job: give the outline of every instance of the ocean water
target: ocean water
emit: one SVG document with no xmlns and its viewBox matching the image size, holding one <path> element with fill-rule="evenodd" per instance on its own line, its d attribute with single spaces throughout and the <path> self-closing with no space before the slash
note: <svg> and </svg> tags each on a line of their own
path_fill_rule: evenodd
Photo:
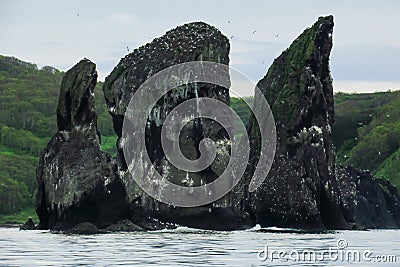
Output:
<svg viewBox="0 0 400 267">
<path fill-rule="evenodd" d="M 169 230 L 146 232 L 88 235 L 75 235 L 55 234 L 48 231 L 20 231 L 16 228 L 0 228 L 0 266 L 400 266 L 400 230 L 348 231 L 342 231 L 320 234 L 265 232 L 257 227 L 251 230 L 227 232 L 215 231 L 205 231 L 181 227 L 174 230 Z"/>
</svg>

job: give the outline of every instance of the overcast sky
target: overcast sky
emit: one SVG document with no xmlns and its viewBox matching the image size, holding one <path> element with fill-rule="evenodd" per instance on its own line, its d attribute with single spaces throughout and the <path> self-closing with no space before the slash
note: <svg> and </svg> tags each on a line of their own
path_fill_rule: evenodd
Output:
<svg viewBox="0 0 400 267">
<path fill-rule="evenodd" d="M 333 14 L 335 19 L 334 44 L 331 56 L 331 69 L 334 80 L 335 91 L 356 92 L 371 92 L 392 89 L 400 89 L 400 1 L 249 1 L 220 1 L 214 0 L 188 1 L 116 1 L 24 1 L 15 0 L 11 1 L 0 1 L 0 54 L 12 56 L 34 63 L 39 66 L 50 65 L 62 70 L 67 70 L 85 56 L 97 64 L 100 80 L 104 79 L 127 52 L 127 46 L 132 50 L 163 34 L 168 30 L 185 23 L 195 21 L 204 21 L 218 28 L 228 37 L 233 36 L 231 43 L 231 65 L 247 75 L 256 82 L 265 75 L 272 61 L 307 27 L 311 26 L 319 16 Z"/>
</svg>

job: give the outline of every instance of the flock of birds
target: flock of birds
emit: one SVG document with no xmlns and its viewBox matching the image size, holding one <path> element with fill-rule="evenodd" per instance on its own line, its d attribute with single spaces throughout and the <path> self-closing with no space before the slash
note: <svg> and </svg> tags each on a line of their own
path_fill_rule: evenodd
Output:
<svg viewBox="0 0 400 267">
<path fill-rule="evenodd" d="M 276 35 L 275 33 L 275 38 L 278 38 L 279 37 L 279 33 L 277 33 Z M 130 52 L 128 45 L 126 48 L 128 53 Z M 254 30 L 253 29 L 252 34 L 254 34 L 258 31 Z M 234 37 L 234 35 L 231 35 L 230 37 L 231 41 Z M 76 13 L 77 17 L 81 16 L 79 14 L 79 13 Z M 227 21 L 229 25 L 231 22 L 230 20 Z M 263 60 L 262 64 L 266 63 L 264 61 Z"/>
<path fill-rule="evenodd" d="M 254 30 L 253 29 L 252 34 L 254 34 L 258 31 Z M 279 34 L 275 34 L 275 38 L 278 38 L 279 36 Z M 234 36 L 232 35 L 231 34 L 230 39 L 233 39 Z M 227 21 L 229 25 L 231 22 L 230 20 Z"/>
<path fill-rule="evenodd" d="M 279 33 L 277 33 L 276 35 L 275 33 L 275 38 L 278 38 L 279 37 Z M 254 34 L 258 31 L 254 30 L 253 29 L 252 34 Z M 230 37 L 231 41 L 234 37 L 234 35 L 231 35 Z M 229 25 L 231 22 L 230 20 L 227 21 Z M 264 62 L 263 60 L 261 64 L 265 64 L 265 60 Z"/>
</svg>

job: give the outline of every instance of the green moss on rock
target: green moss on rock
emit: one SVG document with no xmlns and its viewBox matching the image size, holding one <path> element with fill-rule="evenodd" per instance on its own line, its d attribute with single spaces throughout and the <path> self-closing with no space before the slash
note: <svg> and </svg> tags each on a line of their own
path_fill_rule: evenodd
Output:
<svg viewBox="0 0 400 267">
<path fill-rule="evenodd" d="M 266 76 L 259 82 L 258 87 L 267 89 L 263 91 L 273 111 L 276 120 L 281 122 L 288 127 L 292 126 L 298 122 L 301 110 L 308 102 L 311 92 L 309 87 L 312 83 L 311 79 L 317 75 L 325 75 L 320 81 L 324 91 L 328 104 L 333 103 L 332 88 L 329 67 L 329 54 L 332 47 L 333 16 L 320 17 L 316 23 L 311 27 L 305 30 L 274 62 L 268 71 Z"/>
</svg>

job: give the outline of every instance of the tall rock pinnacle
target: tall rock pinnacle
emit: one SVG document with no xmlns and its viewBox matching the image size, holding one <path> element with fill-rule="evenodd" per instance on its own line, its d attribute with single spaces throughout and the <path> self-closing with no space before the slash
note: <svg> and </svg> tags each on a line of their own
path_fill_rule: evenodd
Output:
<svg viewBox="0 0 400 267">
<path fill-rule="evenodd" d="M 335 167 L 334 152 L 331 140 L 331 126 L 334 120 L 333 101 L 333 90 L 329 67 L 329 57 L 332 46 L 333 16 L 319 18 L 313 26 L 305 30 L 274 62 L 263 79 L 259 81 L 258 86 L 270 104 L 277 126 L 277 151 L 271 171 L 262 186 L 252 196 L 250 205 L 259 223 L 266 226 L 273 225 L 288 227 L 301 227 L 306 226 L 311 229 L 340 228 L 347 227 L 341 214 L 337 186 L 335 178 Z M 258 159 L 259 139 L 258 129 L 255 121 L 251 120 L 249 124 L 249 134 L 253 141 L 251 158 L 255 163 Z M 257 107 L 257 96 L 254 103 Z"/>
<path fill-rule="evenodd" d="M 121 177 L 126 185 L 129 200 L 137 205 L 137 209 L 141 209 L 160 219 L 165 219 L 190 226 L 204 228 L 238 228 L 231 213 L 224 220 L 232 222 L 222 227 L 218 222 L 227 213 L 219 210 L 231 207 L 228 196 L 206 207 L 188 208 L 176 208 L 157 201 L 141 190 L 127 171 L 127 164 L 133 164 L 135 170 L 147 165 L 141 156 L 134 158 L 133 162 L 125 162 L 121 144 L 127 144 L 130 140 L 121 140 L 124 115 L 129 102 L 140 86 L 149 78 L 160 71 L 177 64 L 194 61 L 208 61 L 229 65 L 229 41 L 219 30 L 203 22 L 195 22 L 183 25 L 169 31 L 164 35 L 137 49 L 123 58 L 106 79 L 103 88 L 109 111 L 113 118 L 114 128 L 119 138 L 118 143 L 119 154 L 117 160 Z M 166 118 L 171 111 L 180 104 L 191 99 L 198 101 L 202 97 L 213 98 L 221 101 L 229 105 L 229 92 L 227 88 L 206 83 L 196 82 L 180 86 L 165 94 L 152 109 L 146 127 L 146 149 L 153 164 L 162 177 L 173 183 L 183 186 L 200 186 L 213 181 L 224 171 L 229 160 L 230 142 L 226 131 L 218 124 L 207 118 L 201 118 L 194 120 L 188 120 L 179 137 L 180 146 L 183 155 L 191 160 L 195 160 L 200 156 L 199 143 L 204 138 L 212 139 L 217 143 L 216 160 L 207 168 L 200 172 L 188 172 L 177 168 L 167 160 L 162 147 L 160 133 Z M 146 91 L 140 97 L 145 100 L 150 92 Z M 183 76 L 190 75 L 188 70 L 182 69 Z M 224 78 L 230 84 L 229 75 Z M 141 151 L 142 147 L 134 149 Z M 133 119 L 133 124 L 138 123 Z"/>
<path fill-rule="evenodd" d="M 93 91 L 97 81 L 97 73 L 95 69 L 96 68 L 95 64 L 86 59 L 84 59 L 66 73 L 65 77 L 62 82 L 57 110 L 57 123 L 59 131 L 69 131 L 77 126 L 83 126 L 96 129 L 97 125 L 97 116 L 94 102 Z"/>
<path fill-rule="evenodd" d="M 90 222 L 100 226 L 109 224 L 127 215 L 126 196 L 122 183 L 116 177 L 113 171 L 109 155 L 100 150 L 99 137 L 97 131 L 97 116 L 95 107 L 93 90 L 96 84 L 97 74 L 94 64 L 85 58 L 68 71 L 67 71 L 63 79 L 60 91 L 59 102 L 57 110 L 57 122 L 59 130 L 53 137 L 42 154 L 37 169 L 38 189 L 36 209 L 40 220 L 39 228 L 48 229 L 67 229 L 81 222 Z"/>
</svg>

